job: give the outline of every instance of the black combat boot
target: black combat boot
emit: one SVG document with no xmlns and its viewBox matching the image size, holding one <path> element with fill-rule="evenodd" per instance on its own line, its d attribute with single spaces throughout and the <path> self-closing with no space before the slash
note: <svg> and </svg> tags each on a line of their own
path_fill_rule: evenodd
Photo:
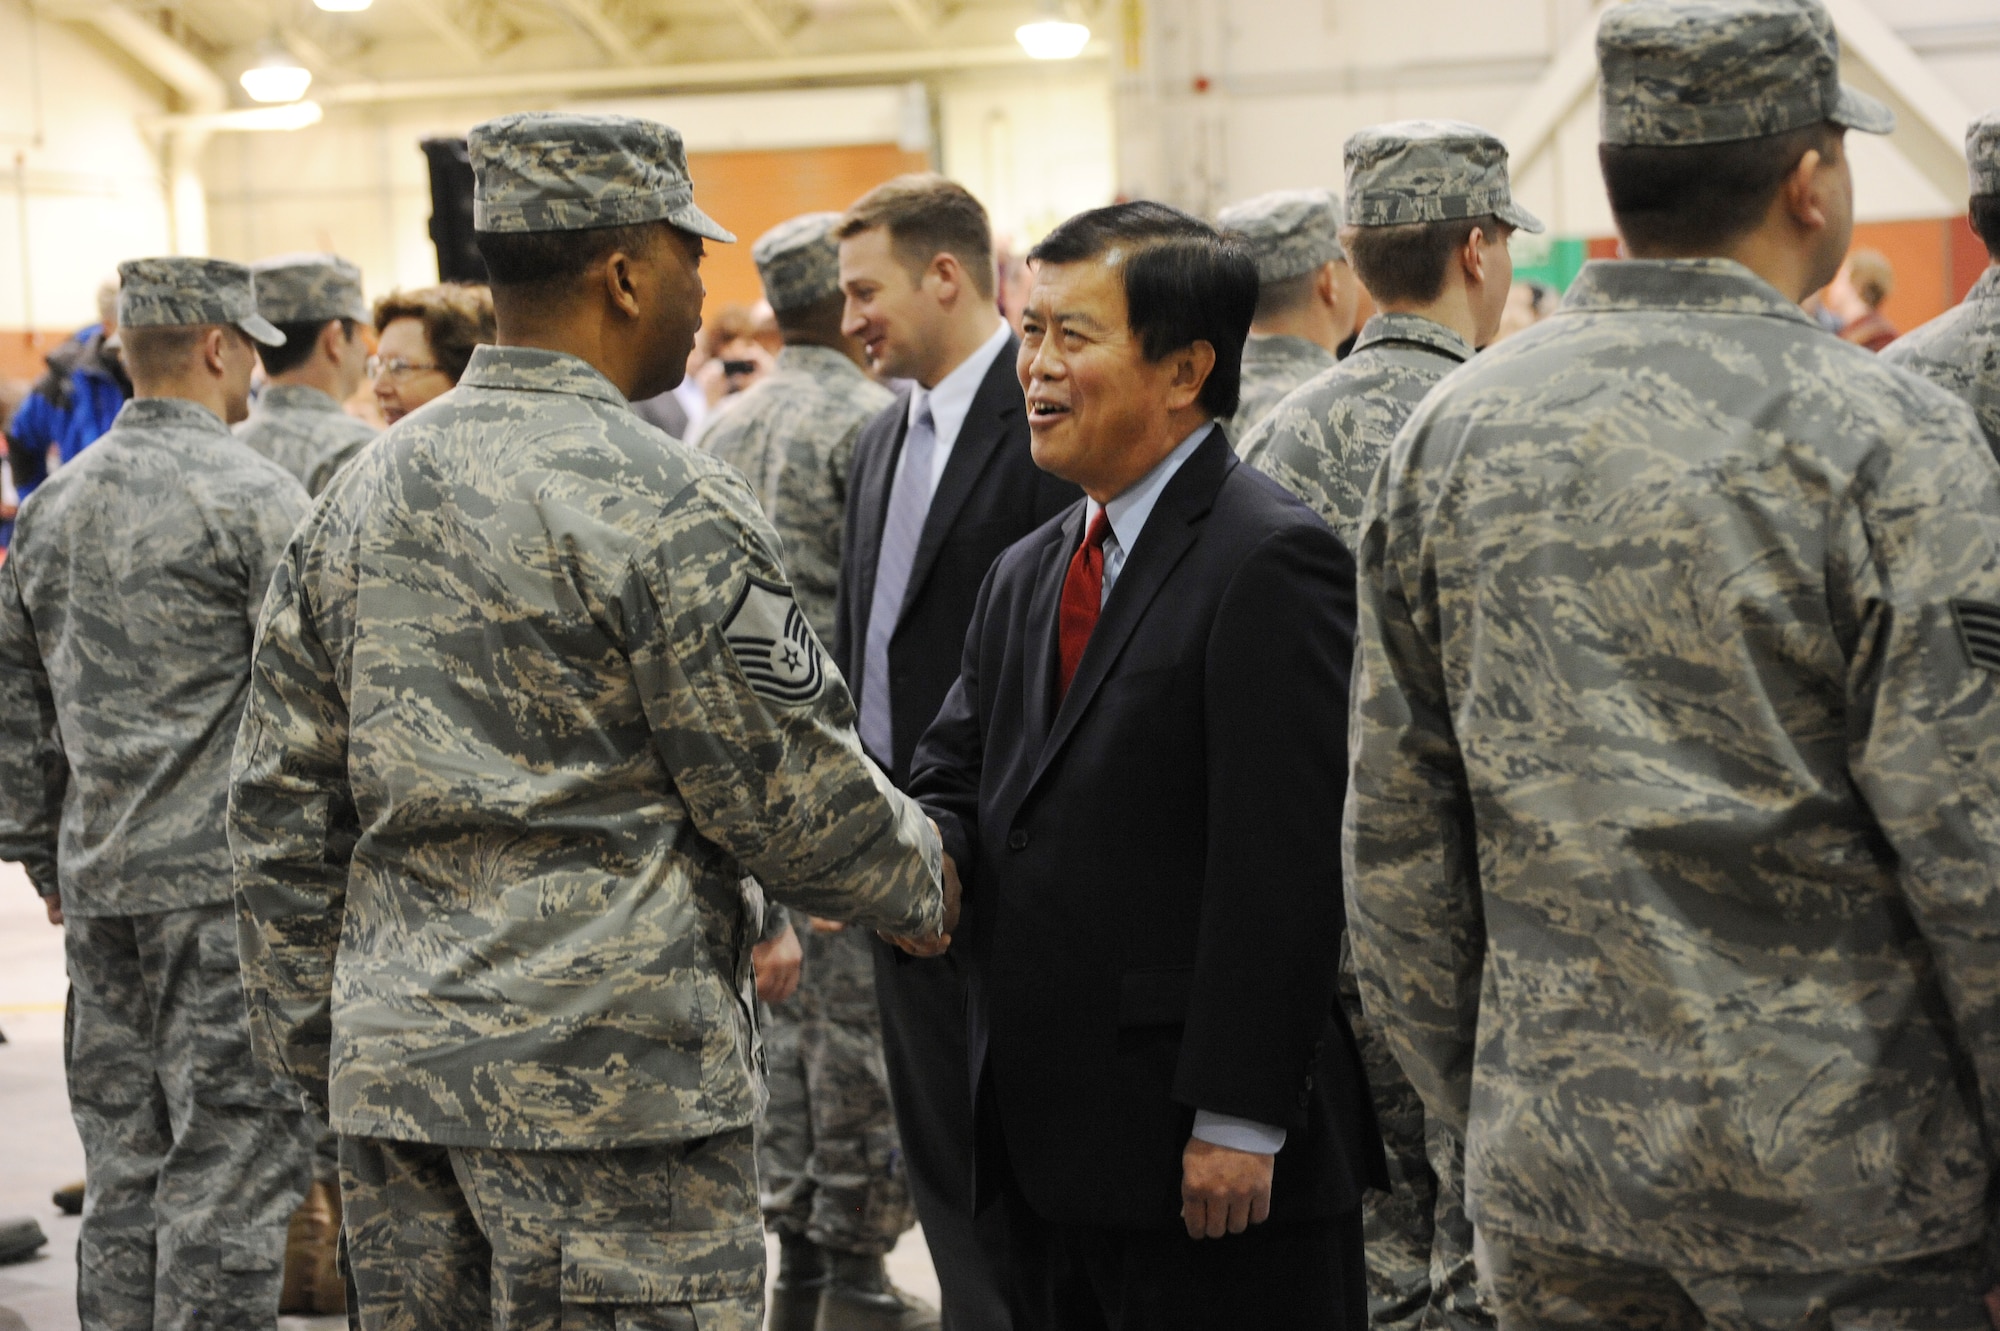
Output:
<svg viewBox="0 0 2000 1331">
<path fill-rule="evenodd" d="M 37 1221 L 31 1219 L 0 1221 L 0 1264 L 25 1261 L 33 1257 L 48 1242 Z"/>
<path fill-rule="evenodd" d="M 936 1309 L 896 1287 L 889 1279 L 882 1256 L 830 1251 L 831 1273 L 821 1302 L 815 1331 L 940 1331 L 940 1315 Z"/>
<path fill-rule="evenodd" d="M 777 1274 L 771 1292 L 766 1321 L 766 1331 L 814 1331 L 820 1302 L 828 1283 L 828 1265 L 826 1252 L 805 1236 L 779 1230 L 780 1254 Z"/>
</svg>

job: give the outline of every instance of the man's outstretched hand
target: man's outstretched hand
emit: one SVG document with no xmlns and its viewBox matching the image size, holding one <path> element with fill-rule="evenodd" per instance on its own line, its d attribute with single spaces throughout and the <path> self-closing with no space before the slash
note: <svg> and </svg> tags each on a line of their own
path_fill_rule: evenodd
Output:
<svg viewBox="0 0 2000 1331">
<path fill-rule="evenodd" d="M 48 920 L 52 925 L 61 926 L 65 922 L 59 894 L 52 894 L 42 898 L 44 902 Z"/>
<path fill-rule="evenodd" d="M 944 909 L 940 932 L 929 937 L 917 938 L 881 933 L 882 938 L 910 955 L 920 957 L 937 957 L 948 949 L 960 915 L 962 887 L 954 861 L 947 852 L 941 857 L 941 871 L 944 900 Z M 934 819 L 930 820 L 933 833 L 942 836 Z"/>
<path fill-rule="evenodd" d="M 1183 1152 L 1183 1220 L 1191 1239 L 1218 1238 L 1243 1232 L 1249 1225 L 1262 1223 L 1269 1217 L 1275 1156 L 1242 1151 L 1191 1138 Z"/>
<path fill-rule="evenodd" d="M 758 998 L 766 1004 L 781 1004 L 795 992 L 801 979 L 802 963 L 802 947 L 793 927 L 789 925 L 779 936 L 755 945 L 751 951 Z"/>
</svg>

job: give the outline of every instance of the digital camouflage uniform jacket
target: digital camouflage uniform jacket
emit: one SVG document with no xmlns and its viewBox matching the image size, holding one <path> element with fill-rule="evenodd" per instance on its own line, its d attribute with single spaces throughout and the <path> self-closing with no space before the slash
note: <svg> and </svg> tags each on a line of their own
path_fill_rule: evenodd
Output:
<svg viewBox="0 0 2000 1331">
<path fill-rule="evenodd" d="M 347 449 L 356 448 L 373 439 L 377 432 L 367 423 L 345 413 L 335 399 L 317 389 L 301 385 L 273 384 L 266 388 L 249 418 L 234 428 L 237 438 L 290 472 L 315 495 L 321 487 L 313 485 L 316 470 L 323 459 Z"/>
<path fill-rule="evenodd" d="M 1251 429 L 1289 393 L 1319 373 L 1337 363 L 1335 355 L 1312 341 L 1294 336 L 1253 334 L 1247 338 L 1243 352 L 1240 397 L 1237 412 L 1224 423 L 1231 441 L 1239 446 Z"/>
<path fill-rule="evenodd" d="M 2000 454 L 2000 265 L 1989 266 L 1958 306 L 1899 338 L 1881 353 L 1882 360 L 1923 376 L 1964 400 L 1973 408 L 1992 447 Z"/>
<path fill-rule="evenodd" d="M 1552 319 L 1488 351 L 1429 396 L 1397 439 L 1363 517 L 1352 778 L 1345 822 L 1349 919 L 1365 996 L 1430 1110 L 1467 1133 L 1468 1208 L 1481 1229 L 1701 1272 L 1831 1270 L 1950 1249 L 1982 1237 L 1990 1161 L 1980 1121 L 2000 1124 L 2000 469 L 1961 402 L 1816 328 L 1793 303 L 1734 262 L 1593 262 Z"/>
<path fill-rule="evenodd" d="M 1243 459 L 1277 480 L 1322 516 L 1352 551 L 1357 545 L 1362 504 L 1391 440 L 1433 385 L 1472 356 L 1472 349 L 1458 334 L 1425 317 L 1403 313 L 1382 313 L 1368 320 L 1348 357 L 1316 375 L 1286 397 L 1239 442 Z"/>
<path fill-rule="evenodd" d="M 106 435 L 48 479 L 22 508 L 10 557 L 0 571 L 0 859 L 21 862 L 44 895 L 60 889 L 65 912 L 80 917 L 144 914 L 226 902 L 231 898 L 231 861 L 223 823 L 231 755 L 249 677 L 253 630 L 273 570 L 308 501 L 296 479 L 237 444 L 220 418 L 203 406 L 177 398 L 144 398 L 127 403 Z"/>
<path fill-rule="evenodd" d="M 922 815 L 860 754 L 851 699 L 792 600 L 768 524 L 736 474 L 639 420 L 615 387 L 583 361 L 551 351 L 480 346 L 456 392 L 412 413 L 341 473 L 287 549 L 266 608 L 229 807 L 247 986 L 259 1045 L 314 1097 L 329 1097 L 333 1124 L 346 1134 L 523 1150 L 597 1148 L 698 1138 L 748 1125 L 760 1109 L 751 1064 L 750 939 L 738 880 L 751 871 L 788 905 L 906 934 L 931 932 L 940 923 L 939 848 Z"/>
<path fill-rule="evenodd" d="M 833 636 L 849 468 L 859 429 L 894 400 L 893 393 L 871 380 L 843 354 L 826 346 L 792 345 L 779 351 L 775 373 L 750 389 L 702 436 L 701 448 L 735 467 L 748 481 L 783 542 L 785 563 L 801 608 L 823 641 Z"/>
</svg>

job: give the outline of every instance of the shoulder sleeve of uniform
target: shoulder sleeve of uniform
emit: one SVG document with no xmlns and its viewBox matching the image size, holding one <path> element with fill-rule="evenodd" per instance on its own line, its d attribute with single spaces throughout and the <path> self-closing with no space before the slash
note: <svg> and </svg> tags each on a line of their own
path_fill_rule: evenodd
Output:
<svg viewBox="0 0 2000 1331">
<path fill-rule="evenodd" d="M 57 852 L 61 809 L 68 782 L 68 769 L 60 741 L 52 692 L 19 584 L 19 558 L 0 564 L 0 859 L 21 863 L 40 895 L 52 896 L 58 893 Z"/>
<path fill-rule="evenodd" d="M 1358 624 L 1349 737 L 1351 772 L 1343 825 L 1343 859 L 1348 925 L 1363 1000 L 1429 1111 L 1462 1134 L 1469 1110 L 1473 1046 L 1485 934 L 1464 762 L 1452 727 L 1434 571 L 1426 567 L 1421 523 L 1429 501 L 1422 464 L 1422 411 L 1393 443 L 1385 469 L 1362 509 L 1357 557 Z"/>
<path fill-rule="evenodd" d="M 699 477 L 669 504 L 654 540 L 633 552 L 628 581 L 618 596 L 630 658 L 660 753 L 700 832 L 738 859 L 776 899 L 814 915 L 848 919 L 903 935 L 933 934 L 942 918 L 938 841 L 915 804 L 895 789 L 860 750 L 852 700 L 795 599 L 776 553 L 776 538 L 741 478 L 719 468 Z"/>
<path fill-rule="evenodd" d="M 1942 391 L 1916 384 L 1921 391 L 1878 394 L 1900 419 L 1868 459 L 1837 516 L 1831 611 L 1851 639 L 1848 681 L 1854 780 L 1896 852 L 1911 914 L 1932 950 L 1959 1037 L 1978 1080 L 1988 1121 L 2000 1114 L 2000 470 L 1968 408 Z"/>
<path fill-rule="evenodd" d="M 311 545 L 316 526 L 310 523 L 287 545 L 277 563 L 258 627 L 248 698 L 237 736 L 228 809 L 228 834 L 234 867 L 243 975 L 256 1051 L 270 1069 L 288 1076 L 324 1108 L 330 1051 L 330 1000 L 334 955 L 342 926 L 348 869 L 358 829 L 347 774 L 348 714 L 334 649 L 323 636 L 312 574 Z"/>
</svg>

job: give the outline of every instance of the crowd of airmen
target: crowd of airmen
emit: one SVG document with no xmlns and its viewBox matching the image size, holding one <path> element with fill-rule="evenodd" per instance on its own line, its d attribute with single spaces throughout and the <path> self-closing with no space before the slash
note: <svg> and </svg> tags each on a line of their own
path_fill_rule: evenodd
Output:
<svg viewBox="0 0 2000 1331">
<path fill-rule="evenodd" d="M 850 456 L 863 425 L 893 404 L 844 321 L 838 213 L 804 215 L 762 236 L 753 257 L 787 341 L 774 369 L 687 448 L 626 408 L 671 386 L 699 318 L 699 246 L 734 238 L 695 206 L 677 134 L 617 117 L 522 115 L 471 132 L 505 345 L 480 347 L 456 389 L 381 437 L 339 409 L 360 379 L 361 275 L 343 259 L 142 259 L 122 265 L 118 320 L 137 393 L 109 434 L 26 503 L 0 585 L 0 855 L 21 862 L 68 934 L 70 1096 L 90 1169 L 77 1296 L 87 1329 L 271 1326 L 291 1219 L 311 1190 L 344 1214 L 351 1312 L 366 1327 L 573 1327 L 762 1326 L 766 1227 L 824 1256 L 812 1293 L 773 1326 L 918 1328 L 938 1319 L 884 1280 L 881 1259 L 911 1222 L 875 1015 L 868 936 L 934 937 L 946 916 L 935 835 L 860 749 L 846 688 L 823 657 L 789 673 L 759 663 L 745 641 L 832 639 Z M 1313 508 L 1356 553 L 1361 591 L 1347 840 L 1345 1004 L 1365 1053 L 1395 1187 L 1366 1203 L 1371 1323 L 1412 1329 L 1492 1326 L 1483 1294 L 1551 1310 L 1533 1325 L 1762 1326 L 1857 1287 L 1891 1326 L 1971 1326 L 1950 1301 L 1985 1269 L 1991 1125 L 2000 1109 L 1995 681 L 2000 652 L 2000 115 L 1968 131 L 1974 224 L 1997 258 L 1962 305 L 1873 359 L 1819 330 L 1797 307 L 1847 245 L 1843 216 L 1796 255 L 1788 291 L 1719 256 L 1592 263 L 1548 324 L 1490 351 L 1512 278 L 1506 237 L 1541 225 L 1510 198 L 1505 146 L 1470 124 L 1406 120 L 1349 139 L 1344 189 L 1267 194 L 1220 214 L 1255 258 L 1262 289 L 1231 435 L 1243 457 Z M 1820 170 L 1841 158 L 1839 130 L 1888 131 L 1888 112 L 1839 84 L 1832 25 L 1814 0 L 1643 0 L 1608 11 L 1599 35 L 1606 155 L 1817 133 Z M 684 258 L 635 276 L 635 315 L 592 345 L 551 350 L 534 277 L 582 233 L 663 220 Z M 744 1000 L 759 962 L 789 933 L 803 949 L 803 983 L 760 1011 Z M 1740 876 L 1720 882 L 1693 869 L 1717 840 L 1740 842 Z M 1758 610 L 1753 632 L 1713 622 L 1689 591 Z M 276 381 L 313 356 L 346 393 Z M 275 380 L 238 430 L 258 353 Z M 454 1177 L 478 1213 L 438 1209 L 438 1179 Z M 626 1320 L 631 1309 L 687 1305 L 694 1320 Z M 1644 611 L 1607 623 L 1607 597 Z"/>
</svg>

